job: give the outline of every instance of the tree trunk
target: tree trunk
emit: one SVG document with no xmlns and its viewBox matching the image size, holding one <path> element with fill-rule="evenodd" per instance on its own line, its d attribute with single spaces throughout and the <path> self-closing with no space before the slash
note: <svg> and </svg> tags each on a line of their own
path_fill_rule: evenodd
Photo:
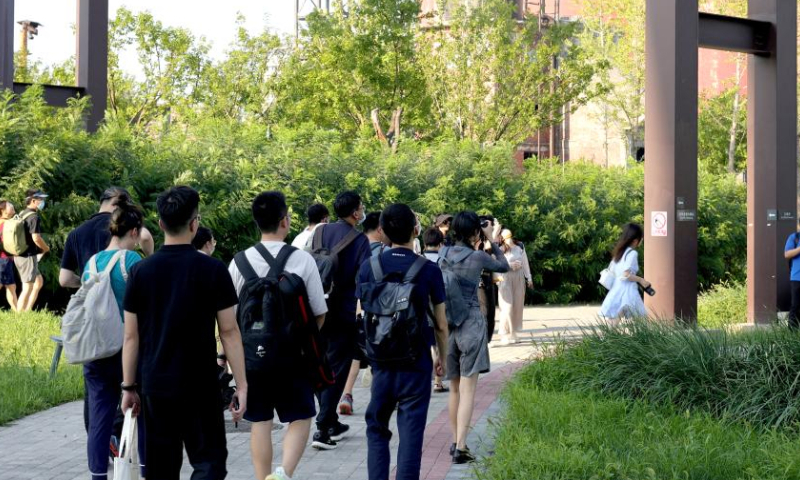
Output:
<svg viewBox="0 0 800 480">
<path fill-rule="evenodd" d="M 741 72 L 741 67 L 742 59 L 741 55 L 737 55 L 736 62 L 736 74 L 737 82 L 733 102 L 733 113 L 729 135 L 728 154 L 727 169 L 728 173 L 735 173 L 735 168 L 736 138 L 738 126 L 738 117 L 741 106 L 740 90 Z"/>
</svg>

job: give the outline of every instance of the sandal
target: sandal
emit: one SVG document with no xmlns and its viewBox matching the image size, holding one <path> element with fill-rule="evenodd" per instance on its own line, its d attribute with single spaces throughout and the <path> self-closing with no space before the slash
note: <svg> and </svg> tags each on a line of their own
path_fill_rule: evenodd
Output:
<svg viewBox="0 0 800 480">
<path fill-rule="evenodd" d="M 441 393 L 448 392 L 450 388 L 446 387 L 443 383 L 434 383 L 434 386 L 433 391 L 436 393 Z"/>
</svg>

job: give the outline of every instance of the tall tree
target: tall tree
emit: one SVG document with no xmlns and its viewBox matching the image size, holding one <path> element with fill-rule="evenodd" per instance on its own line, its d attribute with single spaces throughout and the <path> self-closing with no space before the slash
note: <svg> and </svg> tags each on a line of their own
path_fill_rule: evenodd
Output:
<svg viewBox="0 0 800 480">
<path fill-rule="evenodd" d="M 577 24 L 558 24 L 540 31 L 537 21 L 519 21 L 515 18 L 516 6 L 505 0 L 486 0 L 481 2 L 442 2 L 432 23 L 420 38 L 421 65 L 433 102 L 433 118 L 439 132 L 450 132 L 456 137 L 491 143 L 503 140 L 520 142 L 538 129 L 561 121 L 566 104 L 575 109 L 598 93 L 592 84 L 593 76 L 604 68 L 604 61 L 594 61 L 576 40 Z"/>
</svg>

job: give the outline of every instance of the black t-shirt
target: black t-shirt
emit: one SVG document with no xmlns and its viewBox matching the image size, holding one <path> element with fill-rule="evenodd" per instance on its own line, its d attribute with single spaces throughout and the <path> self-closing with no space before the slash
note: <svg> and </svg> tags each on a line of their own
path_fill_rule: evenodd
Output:
<svg viewBox="0 0 800 480">
<path fill-rule="evenodd" d="M 21 218 L 28 215 L 24 220 L 25 226 L 25 233 L 27 248 L 25 252 L 20 256 L 27 257 L 34 256 L 41 253 L 41 249 L 37 246 L 33 240 L 33 234 L 41 234 L 40 218 L 36 209 L 25 208 L 20 214 Z M 33 211 L 33 215 L 28 214 Z"/>
<path fill-rule="evenodd" d="M 329 311 L 328 316 L 329 320 L 340 319 L 354 321 L 356 310 L 356 275 L 363 262 L 371 257 L 370 243 L 368 238 L 362 232 L 340 253 L 337 269 L 334 275 L 334 289 L 328 301 Z M 354 228 L 348 223 L 340 220 L 334 223 L 318 227 L 323 228 L 322 245 L 330 250 Z"/>
<path fill-rule="evenodd" d="M 411 299 L 414 304 L 414 310 L 420 315 L 419 320 L 423 325 L 425 335 L 427 340 L 426 345 L 433 344 L 433 330 L 429 325 L 427 312 L 430 305 L 437 305 L 445 302 L 446 296 L 442 272 L 436 264 L 429 260 L 420 271 L 415 280 L 415 287 Z M 394 248 L 385 251 L 380 256 L 381 266 L 386 277 L 394 276 L 401 279 L 413 264 L 420 257 L 410 250 L 405 248 Z M 360 285 L 369 282 L 373 282 L 375 278 L 369 260 L 361 265 L 357 279 L 357 295 L 360 295 Z M 423 368 L 427 368 L 432 359 L 426 348 L 420 355 L 420 360 L 417 366 Z"/>
<path fill-rule="evenodd" d="M 106 249 L 110 243 L 111 235 L 109 228 L 112 213 L 102 212 L 94 215 L 68 235 L 65 245 L 60 268 L 76 272 L 79 276 L 91 257 L 101 251 Z"/>
<path fill-rule="evenodd" d="M 130 273 L 125 298 L 125 311 L 137 314 L 139 337 L 139 370 L 143 394 L 175 397 L 183 394 L 212 394 L 217 387 L 216 343 L 215 330 L 217 312 L 236 305 L 238 301 L 233 283 L 226 267 L 221 261 L 199 253 L 190 245 L 169 245 L 163 247 L 152 256 L 136 264 Z"/>
</svg>

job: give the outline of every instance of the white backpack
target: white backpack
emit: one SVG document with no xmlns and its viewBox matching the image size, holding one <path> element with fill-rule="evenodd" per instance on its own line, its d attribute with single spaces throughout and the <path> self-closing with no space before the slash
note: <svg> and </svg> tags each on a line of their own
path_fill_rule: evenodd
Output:
<svg viewBox="0 0 800 480">
<path fill-rule="evenodd" d="M 127 274 L 125 263 L 126 250 L 118 250 L 101 273 L 97 271 L 97 255 L 90 258 L 89 265 L 89 277 L 71 298 L 63 318 L 61 327 L 64 351 L 67 361 L 72 364 L 81 364 L 112 356 L 121 350 L 123 343 L 124 329 L 117 302 L 111 285 L 111 273 L 114 267 L 121 258 L 119 263 L 123 277 L 127 283 Z"/>
</svg>

